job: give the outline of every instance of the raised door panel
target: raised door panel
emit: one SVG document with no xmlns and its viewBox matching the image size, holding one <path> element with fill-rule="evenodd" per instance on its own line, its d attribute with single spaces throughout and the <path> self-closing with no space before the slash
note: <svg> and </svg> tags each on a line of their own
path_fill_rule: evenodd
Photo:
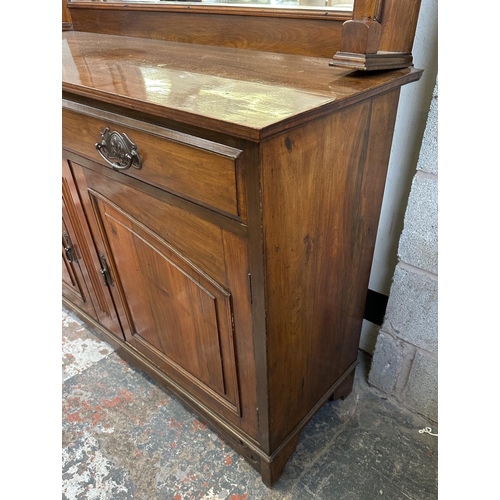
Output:
<svg viewBox="0 0 500 500">
<path fill-rule="evenodd" d="M 201 211 L 160 190 L 129 179 L 98 164 L 73 155 L 71 163 L 80 197 L 82 201 L 97 250 L 106 259 L 111 280 L 109 288 L 117 308 L 127 343 L 162 372 L 166 381 L 181 387 L 197 403 L 237 426 L 249 437 L 256 440 L 258 432 L 253 332 L 246 230 L 241 224 L 224 222 L 222 217 L 206 210 Z"/>
<path fill-rule="evenodd" d="M 66 255 L 66 261 L 63 265 L 63 294 L 68 300 L 88 314 L 109 330 L 117 337 L 123 340 L 123 333 L 113 301 L 108 289 L 104 284 L 101 274 L 101 263 L 88 227 L 87 221 L 77 189 L 69 162 L 63 158 L 62 163 L 63 220 L 63 240 L 65 240 L 64 233 L 66 227 L 71 243 L 73 251 L 70 255 L 70 260 L 74 255 L 77 265 L 69 263 Z M 78 292 L 77 294 L 75 287 L 68 284 L 76 277 Z M 79 296 L 85 296 L 85 301 L 80 300 Z M 63 253 L 66 253 L 63 246 Z"/>
<path fill-rule="evenodd" d="M 94 319 L 98 319 L 96 313 L 85 278 L 86 270 L 75 228 L 76 223 L 73 203 L 70 194 L 69 181 L 67 177 L 63 175 L 62 182 L 62 295 L 72 302 Z"/>
<path fill-rule="evenodd" d="M 126 331 L 126 339 L 167 373 L 189 382 L 236 414 L 240 413 L 237 386 L 233 333 L 233 318 L 230 293 L 204 273 L 164 240 L 98 194 L 93 192 L 92 200 L 100 221 L 103 237 L 107 243 L 110 265 L 113 269 L 116 291 L 120 294 L 129 327 Z"/>
<path fill-rule="evenodd" d="M 64 197 L 63 196 L 62 212 L 63 216 L 62 221 L 62 291 L 63 295 L 73 302 L 81 309 L 95 319 L 97 319 L 96 315 L 83 275 L 80 265 L 81 257 L 77 253 L 77 249 L 73 243 L 75 239 L 66 210 Z"/>
</svg>

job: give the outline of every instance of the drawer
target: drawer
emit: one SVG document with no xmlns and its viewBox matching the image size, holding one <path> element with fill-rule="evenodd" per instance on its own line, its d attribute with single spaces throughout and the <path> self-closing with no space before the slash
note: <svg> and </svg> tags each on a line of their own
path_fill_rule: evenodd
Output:
<svg viewBox="0 0 500 500">
<path fill-rule="evenodd" d="M 63 100 L 63 147 L 74 152 L 135 178 L 196 203 L 237 218 L 244 218 L 245 213 L 242 180 L 238 159 L 242 151 L 232 147 L 105 111 Z M 115 151 L 129 152 L 133 161 L 115 156 L 110 155 Z M 104 159 L 96 147 L 97 143 L 109 146 L 101 149 L 102 154 L 109 160 Z M 134 158 L 137 153 L 140 159 Z M 114 142 L 114 149 L 110 144 Z"/>
</svg>

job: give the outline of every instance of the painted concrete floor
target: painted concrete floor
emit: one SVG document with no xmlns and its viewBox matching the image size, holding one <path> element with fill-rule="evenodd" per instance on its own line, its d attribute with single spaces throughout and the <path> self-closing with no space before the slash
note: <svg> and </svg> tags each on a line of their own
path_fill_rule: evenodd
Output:
<svg viewBox="0 0 500 500">
<path fill-rule="evenodd" d="M 353 392 L 345 401 L 327 402 L 303 431 L 296 451 L 289 461 L 282 477 L 272 490 L 261 482 L 259 474 L 202 422 L 148 376 L 119 358 L 112 348 L 88 331 L 76 317 L 63 310 L 62 317 L 63 348 L 62 429 L 63 456 L 62 499 L 68 500 L 312 500 L 418 500 L 437 499 L 438 438 L 418 431 L 430 425 L 437 434 L 436 426 L 381 396 L 365 382 L 369 356 L 361 352 Z"/>
</svg>

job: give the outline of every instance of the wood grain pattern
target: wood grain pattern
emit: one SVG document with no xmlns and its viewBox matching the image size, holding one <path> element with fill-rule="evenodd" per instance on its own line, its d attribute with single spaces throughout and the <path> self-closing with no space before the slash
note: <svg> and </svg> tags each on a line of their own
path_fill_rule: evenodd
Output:
<svg viewBox="0 0 500 500">
<path fill-rule="evenodd" d="M 166 3 L 134 3 L 118 0 L 102 3 L 93 2 L 88 0 L 72 0 L 71 9 L 92 9 L 118 11 L 122 10 L 131 11 L 136 11 L 136 15 L 140 17 L 140 13 L 149 11 L 159 13 L 166 13 L 171 12 L 197 14 L 202 13 L 252 17 L 274 17 L 286 19 L 322 19 L 344 21 L 352 18 L 352 10 L 339 9 L 334 5 L 325 6 L 325 8 L 308 8 L 304 5 L 299 8 L 293 8 L 290 4 L 286 8 L 276 7 L 269 4 L 255 5 L 244 5 L 237 2 L 229 3 L 214 3 L 186 4 L 173 1 Z"/>
<path fill-rule="evenodd" d="M 65 125 L 63 132 L 63 143 L 68 149 L 107 166 L 95 148 L 95 143 L 101 141 L 100 133 L 107 127 L 111 130 L 127 135 L 135 144 L 142 161 L 142 169 L 130 168 L 122 173 L 178 195 L 237 217 L 244 212 L 238 205 L 236 178 L 237 162 L 240 151 L 205 141 L 157 127 L 148 126 L 136 120 L 127 120 L 128 126 L 117 117 L 112 116 L 99 118 L 63 109 L 63 118 Z"/>
<path fill-rule="evenodd" d="M 382 29 L 381 39 L 379 49 L 382 52 L 387 51 L 405 53 L 411 53 L 412 51 L 415 33 L 420 10 L 421 0 L 384 0 L 382 4 L 380 14 Z"/>
<path fill-rule="evenodd" d="M 69 32 L 63 34 L 63 90 L 183 123 L 250 140 L 259 140 L 314 119 L 377 94 L 419 79 L 422 72 L 411 68 L 391 72 L 361 75 L 350 70 L 329 67 L 329 60 L 325 59 L 233 49 L 225 47 L 212 47 L 87 33 Z"/>
<path fill-rule="evenodd" d="M 356 359 L 373 249 L 375 240 L 399 92 L 398 90 L 384 94 L 262 144 L 263 221 L 265 247 L 267 314 L 269 399 L 271 450 L 276 449 L 307 413 Z"/>
<path fill-rule="evenodd" d="M 73 245 L 69 246 L 67 239 L 68 237 L 72 240 L 77 240 L 70 224 L 70 220 L 68 216 L 63 197 L 62 214 L 62 229 L 63 233 L 62 240 L 62 293 L 76 303 L 79 307 L 87 312 L 91 316 L 96 320 L 96 313 L 90 298 L 80 265 L 79 260 L 68 260 L 68 247 L 75 249 Z"/>
<path fill-rule="evenodd" d="M 411 54 L 392 52 L 378 52 L 374 54 L 363 54 L 347 52 L 339 52 L 335 55 L 334 62 L 335 66 L 339 67 L 362 70 L 363 71 L 384 71 L 391 70 L 395 68 L 410 67 L 413 62 L 413 58 Z"/>
<path fill-rule="evenodd" d="M 379 50 L 381 34 L 381 26 L 379 22 L 375 21 L 363 21 L 353 20 L 345 23 L 343 27 L 343 35 L 340 47 L 340 53 L 345 53 L 376 54 Z M 335 56 L 335 61 L 338 61 L 338 52 Z"/>
<path fill-rule="evenodd" d="M 123 212 L 98 197 L 96 204 L 103 226 L 120 292 L 124 300 L 131 333 L 126 337 L 128 341 L 152 358 L 158 359 L 166 371 L 176 370 L 196 383 L 207 386 L 231 403 L 235 412 L 239 415 L 238 394 L 234 392 L 237 385 L 234 354 L 230 294 L 205 276 L 165 242 L 138 224 Z M 227 374 L 223 374 L 223 359 Z M 226 357 L 221 356 L 224 350 Z"/>
<path fill-rule="evenodd" d="M 72 240 L 79 257 L 79 264 L 87 290 L 95 311 L 96 318 L 118 338 L 123 338 L 123 334 L 113 302 L 108 290 L 104 287 L 100 274 L 100 264 L 90 231 L 87 218 L 80 198 L 74 173 L 75 167 L 78 171 L 78 165 L 70 163 L 63 155 L 62 165 L 63 187 L 63 196 L 65 200 L 65 205 L 72 228 Z"/>
<path fill-rule="evenodd" d="M 258 440 L 259 422 L 258 415 L 256 410 L 257 406 L 256 363 L 253 339 L 252 303 L 251 292 L 247 278 L 250 267 L 248 257 L 248 240 L 227 231 L 223 231 L 224 251 L 228 280 L 228 288 L 231 292 L 234 317 L 234 338 L 239 379 L 238 377 L 242 419 L 240 423 L 242 429 L 251 436 Z"/>
<path fill-rule="evenodd" d="M 62 12 L 61 10 L 62 18 L 62 29 L 63 31 L 72 30 L 72 21 L 70 12 L 67 4 L 67 0 L 62 0 Z"/>
<path fill-rule="evenodd" d="M 86 169 L 84 171 L 86 191 L 85 195 L 88 199 L 88 190 L 93 189 L 120 208 L 126 207 L 128 215 L 137 220 L 175 248 L 198 267 L 205 270 L 215 281 L 223 285 L 227 283 L 227 279 L 223 253 L 223 242 L 220 228 L 168 203 L 162 203 L 156 198 L 124 184 L 113 182 L 93 171 Z M 87 204 L 87 210 L 91 210 L 91 206 Z M 207 248 L 211 249 L 213 253 L 207 252 Z"/>
<path fill-rule="evenodd" d="M 103 176 L 110 182 L 118 181 L 120 183 L 133 189 L 138 189 L 142 192 L 150 196 L 207 221 L 223 229 L 243 237 L 247 237 L 248 229 L 244 223 L 225 216 L 218 212 L 209 209 L 184 199 L 160 189 L 132 178 L 124 175 L 78 155 L 70 151 L 64 149 L 64 155 L 71 163 L 76 162 L 82 166 Z"/>
<path fill-rule="evenodd" d="M 80 248 L 81 235 L 76 234 L 79 230 L 79 222 L 77 219 L 76 210 L 71 195 L 71 190 L 70 186 L 73 181 L 71 177 L 67 163 L 63 159 L 62 168 L 62 249 L 62 261 L 63 295 L 66 295 L 76 302 L 77 305 L 84 310 L 95 319 L 97 319 L 97 315 L 92 301 L 87 283 L 89 283 L 88 272 L 82 256 L 82 252 Z M 69 254 L 66 248 L 69 248 Z"/>
<path fill-rule="evenodd" d="M 330 56 L 312 57 L 302 54 L 309 38 L 315 55 L 339 21 L 329 21 L 220 14 L 196 14 L 158 9 L 82 5 L 72 10 L 80 30 L 63 34 L 63 157 L 68 158 L 74 185 L 72 196 L 83 221 L 94 275 L 99 273 L 98 253 L 106 257 L 114 284 L 105 287 L 124 334 L 116 339 L 122 354 L 173 390 L 255 466 L 269 487 L 277 481 L 297 444 L 302 429 L 329 397 L 345 397 L 351 388 L 400 88 L 404 84 L 418 80 L 423 72 L 411 68 L 371 74 L 328 66 Z M 143 170 L 118 173 L 103 164 L 93 148 L 95 131 L 113 122 L 139 146 L 147 144 Z M 375 0 L 357 0 L 358 13 L 371 22 L 397 23 L 400 6 L 386 14 Z M 73 304 L 91 323 L 108 333 L 108 325 Z M 388 29 L 399 42 L 409 32 Z M 374 39 L 366 35 L 364 45 L 374 52 Z M 174 157 L 171 169 L 165 158 Z"/>
<path fill-rule="evenodd" d="M 412 50 L 420 8 L 421 0 L 356 0 L 352 20 L 343 24 L 340 48 L 335 54 L 332 61 L 333 66 L 371 71 L 402 68 L 411 66 L 413 61 Z"/>
<path fill-rule="evenodd" d="M 380 13 L 381 5 L 385 0 L 355 0 L 353 7 L 352 19 L 361 20 L 375 20 L 380 18 Z"/>
<path fill-rule="evenodd" d="M 74 29 L 80 31 L 130 36 L 194 44 L 222 46 L 235 48 L 319 57 L 331 57 L 339 47 L 342 24 L 350 16 L 322 12 L 307 19 L 284 18 L 282 10 L 279 17 L 247 15 L 242 15 L 234 9 L 223 9 L 218 12 L 207 13 L 207 7 L 201 11 L 190 8 L 189 12 L 175 11 L 145 9 L 133 10 L 129 7 L 122 9 L 115 5 L 95 5 L 89 6 L 72 5 L 71 12 Z M 263 14 L 273 14 L 266 10 Z"/>
<path fill-rule="evenodd" d="M 252 325 L 246 276 L 248 272 L 245 238 L 224 230 L 187 212 L 120 182 L 125 177 L 115 173 L 115 178 L 105 176 L 87 168 L 78 168 L 77 178 L 80 194 L 84 202 L 98 251 L 105 254 L 116 283 L 110 288 L 128 341 L 198 398 L 253 438 L 257 438 L 257 421 L 255 411 L 256 390 L 254 381 L 255 371 L 253 362 Z M 210 341 L 208 347 L 201 342 L 199 356 L 212 350 L 212 369 L 208 372 L 196 354 L 195 340 L 204 332 Z M 170 332 L 172 327 L 176 331 L 177 341 L 157 338 Z M 170 300 L 161 290 L 171 291 Z M 218 344 L 218 366 L 214 355 Z M 162 300 L 172 301 L 166 306 Z"/>
</svg>

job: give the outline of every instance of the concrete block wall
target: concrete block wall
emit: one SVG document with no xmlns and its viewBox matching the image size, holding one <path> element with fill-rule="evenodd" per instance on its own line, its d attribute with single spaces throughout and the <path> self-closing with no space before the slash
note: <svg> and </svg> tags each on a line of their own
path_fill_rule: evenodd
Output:
<svg viewBox="0 0 500 500">
<path fill-rule="evenodd" d="M 436 82 L 416 171 L 413 180 L 404 221 L 404 228 L 399 241 L 398 260 L 393 278 L 385 317 L 377 338 L 368 381 L 383 392 L 396 398 L 405 406 L 437 422 L 438 418 L 438 145 L 438 86 Z"/>
</svg>

